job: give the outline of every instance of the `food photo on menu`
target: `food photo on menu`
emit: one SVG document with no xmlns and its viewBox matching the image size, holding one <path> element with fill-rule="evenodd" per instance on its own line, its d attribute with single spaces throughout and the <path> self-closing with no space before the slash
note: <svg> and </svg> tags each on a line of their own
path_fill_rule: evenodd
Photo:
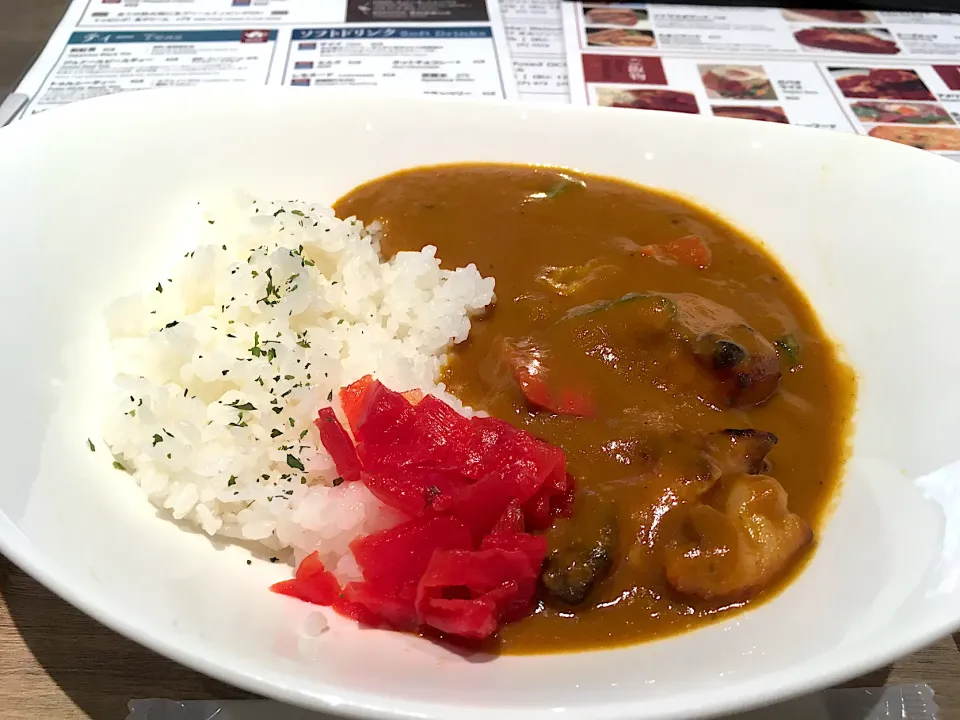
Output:
<svg viewBox="0 0 960 720">
<path fill-rule="evenodd" d="M 650 110 L 695 114 L 699 113 L 698 103 L 693 93 L 660 88 L 636 89 L 601 87 L 596 89 L 598 106 Z"/>
<path fill-rule="evenodd" d="M 711 105 L 711 113 L 715 116 L 788 124 L 789 120 L 783 108 L 778 106 L 739 106 Z"/>
<path fill-rule="evenodd" d="M 825 50 L 837 52 L 882 55 L 896 55 L 902 51 L 888 30 L 879 28 L 864 29 L 860 28 L 810 27 L 794 32 L 795 39 L 807 52 Z"/>
<path fill-rule="evenodd" d="M 933 101 L 937 99 L 916 71 L 908 68 L 863 68 L 829 67 L 828 71 L 845 98 Z"/>
<path fill-rule="evenodd" d="M 915 103 L 884 101 L 857 101 L 849 105 L 859 120 L 864 123 L 894 123 L 924 125 L 954 125 L 955 123 L 950 113 L 941 106 L 929 103 Z"/>
<path fill-rule="evenodd" d="M 782 16 L 789 22 L 797 23 L 822 21 L 841 24 L 865 24 L 878 23 L 879 20 L 875 12 L 855 9 L 840 10 L 818 9 L 782 9 Z"/>
<path fill-rule="evenodd" d="M 902 125 L 878 125 L 869 129 L 868 136 L 883 139 L 911 146 L 922 150 L 956 152 L 960 152 L 960 128 L 928 127 L 917 127 Z"/>
<path fill-rule="evenodd" d="M 644 30 L 620 28 L 597 28 L 587 27 L 586 32 L 586 41 L 589 46 L 606 47 L 656 47 L 656 41 L 654 33 L 650 30 Z"/>
<path fill-rule="evenodd" d="M 723 98 L 749 100 L 776 100 L 776 94 L 768 76 L 762 66 L 750 65 L 741 66 L 725 65 L 708 65 L 702 64 L 698 66 L 701 79 L 709 98 Z"/>
<path fill-rule="evenodd" d="M 648 9 L 638 8 L 584 5 L 584 21 L 587 26 L 608 25 L 623 27 L 634 27 L 638 25 L 646 25 L 649 21 Z"/>
</svg>

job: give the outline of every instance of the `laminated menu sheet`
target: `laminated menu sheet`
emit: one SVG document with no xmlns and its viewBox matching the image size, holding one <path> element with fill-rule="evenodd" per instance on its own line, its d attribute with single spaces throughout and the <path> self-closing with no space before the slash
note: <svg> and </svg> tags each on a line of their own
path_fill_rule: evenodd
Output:
<svg viewBox="0 0 960 720">
<path fill-rule="evenodd" d="M 629 3 L 563 2 L 562 14 L 571 96 L 573 104 L 662 110 L 775 122 L 871 136 L 923 148 L 960 161 L 960 15 L 849 10 L 808 10 Z"/>
<path fill-rule="evenodd" d="M 960 161 L 960 14 L 843 10 L 815 10 L 550 0 L 75 0 L 34 67 L 0 110 L 0 123 L 89 97 L 150 87 L 243 83 L 311 88 L 353 87 L 407 94 L 443 94 L 663 110 L 776 122 L 872 136 L 914 145 Z"/>
<path fill-rule="evenodd" d="M 404 94 L 455 95 L 512 99 L 518 97 L 498 0 L 433 0 L 424 3 L 407 0 L 74 0 L 41 56 L 17 87 L 15 115 L 21 118 L 82 99 L 143 88 L 235 84 L 285 85 L 305 88 L 354 87 Z"/>
</svg>

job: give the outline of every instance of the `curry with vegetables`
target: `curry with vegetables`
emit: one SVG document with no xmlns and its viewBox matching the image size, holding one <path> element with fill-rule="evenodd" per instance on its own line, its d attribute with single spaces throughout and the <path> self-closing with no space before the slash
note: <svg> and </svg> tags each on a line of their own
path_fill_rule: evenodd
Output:
<svg viewBox="0 0 960 720">
<path fill-rule="evenodd" d="M 816 533 L 841 472 L 855 391 L 854 378 L 823 331 L 812 308 L 784 270 L 761 246 L 716 216 L 677 197 L 615 180 L 550 168 L 471 164 L 415 169 L 377 180 L 352 191 L 335 206 L 339 216 L 381 221 L 383 255 L 434 245 L 450 268 L 472 263 L 496 280 L 497 306 L 474 324 L 469 339 L 453 351 L 445 371 L 446 386 L 464 402 L 563 448 L 576 489 L 571 514 L 547 529 L 548 553 L 540 574 L 537 611 L 498 632 L 497 650 L 512 653 L 583 649 L 629 643 L 684 631 L 771 597 L 795 575 L 816 544 Z"/>
</svg>

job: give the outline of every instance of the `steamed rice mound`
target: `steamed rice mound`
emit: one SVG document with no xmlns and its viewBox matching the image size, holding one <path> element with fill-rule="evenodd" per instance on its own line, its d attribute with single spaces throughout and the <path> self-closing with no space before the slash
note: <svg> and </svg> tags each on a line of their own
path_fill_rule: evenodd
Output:
<svg viewBox="0 0 960 720">
<path fill-rule="evenodd" d="M 331 209 L 297 202 L 250 201 L 209 212 L 200 229 L 200 244 L 145 293 L 115 301 L 106 314 L 116 367 L 115 395 L 103 434 L 119 465 L 133 476 L 154 505 L 212 535 L 256 541 L 273 550 L 294 547 L 298 558 L 317 549 L 325 562 L 343 577 L 354 575 L 346 544 L 355 537 L 389 527 L 402 519 L 357 483 L 341 483 L 313 424 L 319 408 L 335 400 L 338 389 L 369 373 L 395 389 L 421 389 L 468 413 L 436 380 L 446 351 L 468 336 L 471 316 L 493 301 L 494 279 L 481 277 L 474 265 L 452 271 L 441 270 L 433 246 L 380 261 L 376 226 L 365 227 L 357 219 L 338 220 Z"/>
</svg>

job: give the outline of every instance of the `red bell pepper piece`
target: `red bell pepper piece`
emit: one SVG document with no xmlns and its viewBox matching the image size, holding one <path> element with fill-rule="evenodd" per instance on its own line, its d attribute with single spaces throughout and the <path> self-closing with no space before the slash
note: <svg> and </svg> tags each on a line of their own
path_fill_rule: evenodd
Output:
<svg viewBox="0 0 960 720">
<path fill-rule="evenodd" d="M 490 536 L 505 534 L 524 533 L 524 514 L 519 502 L 514 498 L 508 504 L 500 518 L 490 531 Z"/>
<path fill-rule="evenodd" d="M 527 403 L 534 409 L 545 410 L 557 415 L 592 416 L 596 411 L 593 401 L 587 393 L 580 389 L 565 387 L 558 390 L 549 379 L 549 372 L 546 365 L 546 352 L 528 341 L 519 341 L 505 345 L 505 354 L 507 362 Z"/>
<path fill-rule="evenodd" d="M 363 482 L 375 497 L 385 504 L 411 517 L 420 516 L 428 507 L 440 513 L 446 513 L 451 503 L 463 484 L 460 480 L 441 471 L 400 468 L 379 468 L 374 472 L 361 475 Z"/>
<path fill-rule="evenodd" d="M 700 237 L 693 235 L 688 235 L 671 241 L 663 245 L 652 245 L 644 246 L 639 250 L 642 256 L 651 257 L 663 262 L 674 263 L 693 268 L 706 269 L 712 264 L 712 252 Z"/>
<path fill-rule="evenodd" d="M 342 409 L 355 438 L 357 435 L 357 423 L 362 402 L 367 390 L 374 382 L 372 375 L 366 375 L 350 385 L 341 389 L 339 393 Z"/>
<path fill-rule="evenodd" d="M 387 594 L 397 594 L 407 586 L 415 586 L 422 576 L 435 550 L 464 549 L 473 547 L 471 538 L 465 526 L 456 519 L 448 517 L 426 517 L 412 520 L 384 531 L 359 538 L 351 543 L 351 549 L 367 583 L 375 589 Z"/>
<path fill-rule="evenodd" d="M 421 624 L 415 608 L 415 588 L 411 586 L 396 594 L 392 594 L 376 589 L 366 582 L 355 582 L 348 584 L 344 590 L 344 607 L 351 608 L 359 614 L 366 614 L 368 618 L 375 618 L 376 622 L 367 624 L 385 624 L 400 630 L 415 631 Z M 364 610 L 357 610 L 358 606 Z"/>
<path fill-rule="evenodd" d="M 274 592 L 290 596 L 311 603 L 324 606 L 330 606 L 339 598 L 341 590 L 339 583 L 333 575 L 326 570 L 317 552 L 313 552 L 302 560 L 296 571 L 294 579 L 276 583 L 270 588 Z"/>
<path fill-rule="evenodd" d="M 529 558 L 522 552 L 492 549 L 479 551 L 439 551 L 434 554 L 417 588 L 416 607 L 423 623 L 444 632 L 467 638 L 482 639 L 492 634 L 500 623 L 514 620 L 528 613 L 533 603 L 537 577 L 531 567 Z"/>
<path fill-rule="evenodd" d="M 321 443 L 333 460 L 339 475 L 346 481 L 351 482 L 359 479 L 362 467 L 352 441 L 331 407 L 320 408 L 318 414 L 319 416 L 315 423 L 319 431 Z"/>
<path fill-rule="evenodd" d="M 522 553 L 528 560 L 532 571 L 539 576 L 547 551 L 547 542 L 545 538 L 521 532 L 515 533 L 490 534 L 481 542 L 481 550 L 497 549 Z"/>
<path fill-rule="evenodd" d="M 363 393 L 356 415 L 356 426 L 353 433 L 360 446 L 360 455 L 362 460 L 369 440 L 371 448 L 381 446 L 391 438 L 404 431 L 410 418 L 413 405 L 402 395 L 387 388 L 378 381 L 374 381 Z"/>
</svg>

